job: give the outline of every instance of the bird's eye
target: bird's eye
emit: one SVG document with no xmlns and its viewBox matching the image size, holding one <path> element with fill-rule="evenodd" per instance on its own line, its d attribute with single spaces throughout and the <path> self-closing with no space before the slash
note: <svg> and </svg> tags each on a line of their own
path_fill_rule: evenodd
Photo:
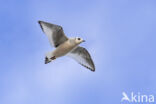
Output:
<svg viewBox="0 0 156 104">
<path fill-rule="evenodd" d="M 78 40 L 81 40 L 79 37 Z"/>
</svg>

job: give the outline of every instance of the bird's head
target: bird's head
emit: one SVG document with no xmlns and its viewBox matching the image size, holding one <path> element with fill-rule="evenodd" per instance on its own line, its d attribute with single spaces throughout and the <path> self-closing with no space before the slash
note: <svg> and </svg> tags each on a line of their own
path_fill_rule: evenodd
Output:
<svg viewBox="0 0 156 104">
<path fill-rule="evenodd" d="M 78 45 L 79 44 L 83 42 L 84 42 L 86 41 L 81 38 L 77 37 L 76 36 L 75 41 Z"/>
</svg>

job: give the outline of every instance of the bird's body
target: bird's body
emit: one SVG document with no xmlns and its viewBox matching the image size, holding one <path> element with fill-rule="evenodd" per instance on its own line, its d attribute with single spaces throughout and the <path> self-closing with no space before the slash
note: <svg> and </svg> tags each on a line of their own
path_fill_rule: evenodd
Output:
<svg viewBox="0 0 156 104">
<path fill-rule="evenodd" d="M 77 38 L 67 38 L 64 33 L 62 27 L 57 25 L 41 21 L 39 21 L 39 23 L 43 31 L 47 35 L 50 42 L 52 46 L 54 46 L 56 49 L 54 51 L 50 52 L 47 53 L 45 59 L 45 64 L 46 64 L 62 56 L 65 56 L 66 55 L 74 59 L 79 62 L 79 63 L 92 71 L 95 71 L 95 67 L 93 62 L 89 53 L 85 48 L 78 46 L 80 43 L 84 42 L 84 40 L 80 38 L 76 37 Z"/>
<path fill-rule="evenodd" d="M 71 38 L 67 40 L 56 48 L 54 51 L 50 52 L 50 55 L 47 55 L 50 62 L 52 59 L 49 58 L 53 57 L 58 58 L 62 56 L 64 56 L 76 47 L 77 47 L 78 44 L 75 43 L 73 38 Z M 71 43 L 72 43 L 72 44 L 71 45 Z"/>
</svg>

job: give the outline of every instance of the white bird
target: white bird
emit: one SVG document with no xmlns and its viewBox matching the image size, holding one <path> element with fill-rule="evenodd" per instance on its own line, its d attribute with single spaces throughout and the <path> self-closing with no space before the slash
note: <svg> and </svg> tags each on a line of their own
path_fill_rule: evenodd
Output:
<svg viewBox="0 0 156 104">
<path fill-rule="evenodd" d="M 80 64 L 89 69 L 92 71 L 95 71 L 95 67 L 91 57 L 88 51 L 84 48 L 79 46 L 80 43 L 85 42 L 83 39 L 78 37 L 74 38 L 69 38 L 65 36 L 63 29 L 61 26 L 57 25 L 42 21 L 38 21 L 38 22 L 40 25 L 43 31 L 47 36 L 49 40 L 51 45 L 56 48 L 54 51 L 50 52 L 47 53 L 45 59 L 45 64 L 46 64 L 57 58 L 62 57 L 60 56 L 65 56 L 65 55 L 70 57 L 74 59 Z"/>
</svg>

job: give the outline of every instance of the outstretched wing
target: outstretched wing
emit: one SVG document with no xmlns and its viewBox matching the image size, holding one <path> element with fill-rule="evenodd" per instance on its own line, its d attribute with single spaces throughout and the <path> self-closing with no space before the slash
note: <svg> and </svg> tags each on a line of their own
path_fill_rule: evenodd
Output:
<svg viewBox="0 0 156 104">
<path fill-rule="evenodd" d="M 81 47 L 78 46 L 78 47 L 73 50 L 69 53 L 66 55 L 74 59 L 80 64 L 85 67 L 91 70 L 91 71 L 95 71 L 95 67 L 91 57 L 89 53 L 85 48 Z"/>
<path fill-rule="evenodd" d="M 67 40 L 69 39 L 65 36 L 65 35 L 61 26 L 60 26 L 53 24 L 42 21 L 38 21 L 38 22 L 40 25 L 44 33 L 47 35 L 50 42 L 52 46 L 57 47 L 61 44 Z"/>
</svg>

